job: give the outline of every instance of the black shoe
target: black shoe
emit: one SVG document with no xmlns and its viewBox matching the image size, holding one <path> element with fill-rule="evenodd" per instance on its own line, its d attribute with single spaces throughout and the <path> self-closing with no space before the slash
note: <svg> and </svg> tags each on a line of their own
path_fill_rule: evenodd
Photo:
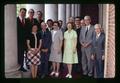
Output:
<svg viewBox="0 0 120 83">
<path fill-rule="evenodd" d="M 92 76 L 87 76 L 91 79 L 94 77 Z"/>
<path fill-rule="evenodd" d="M 46 75 L 41 75 L 41 77 L 42 79 L 46 77 Z"/>
<path fill-rule="evenodd" d="M 27 72 L 27 70 L 23 68 L 18 69 L 23 72 Z"/>
<path fill-rule="evenodd" d="M 87 78 L 88 77 L 85 73 L 85 76 L 83 73 L 82 78 Z"/>
<path fill-rule="evenodd" d="M 92 79 L 93 77 L 94 76 L 88 75 L 88 78 Z"/>
</svg>

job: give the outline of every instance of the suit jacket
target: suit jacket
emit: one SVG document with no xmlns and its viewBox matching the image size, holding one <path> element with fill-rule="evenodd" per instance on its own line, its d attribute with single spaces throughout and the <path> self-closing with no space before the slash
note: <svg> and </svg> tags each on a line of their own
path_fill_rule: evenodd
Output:
<svg viewBox="0 0 120 83">
<path fill-rule="evenodd" d="M 77 29 L 76 28 L 77 36 L 77 49 L 81 50 L 81 45 L 79 41 L 80 31 L 81 33 L 81 27 Z"/>
<path fill-rule="evenodd" d="M 41 31 L 42 30 L 41 25 L 42 22 L 45 22 L 41 19 L 40 21 L 37 17 L 38 25 L 38 31 Z"/>
<path fill-rule="evenodd" d="M 59 49 L 60 48 L 60 44 L 63 39 L 63 35 L 61 30 L 58 30 L 55 34 L 54 38 L 54 42 L 52 42 L 52 47 L 55 49 Z M 53 34 L 53 29 L 51 32 L 52 36 Z"/>
<path fill-rule="evenodd" d="M 24 49 L 25 47 L 26 49 L 26 39 L 28 28 L 27 29 L 26 18 L 25 21 L 24 27 L 19 17 L 17 17 L 17 34 L 18 48 Z"/>
<path fill-rule="evenodd" d="M 50 51 L 52 40 L 51 32 L 46 30 L 47 31 L 43 33 L 43 31 L 40 31 L 41 36 L 42 40 L 41 50 L 42 49 L 48 49 L 48 52 L 50 52 Z"/>
<path fill-rule="evenodd" d="M 99 37 L 97 38 L 99 39 L 96 39 L 96 35 L 95 33 L 93 37 L 92 48 L 92 53 L 96 55 L 97 58 L 102 58 L 102 55 L 104 55 L 105 45 L 105 34 L 103 33 L 101 33 Z"/>
<path fill-rule="evenodd" d="M 29 18 L 26 18 L 26 22 L 28 30 L 28 34 L 30 34 L 31 33 L 33 24 L 37 24 L 35 25 L 39 26 L 39 24 L 36 18 L 33 18 L 33 20 L 31 22 Z M 38 28 L 39 28 L 39 27 L 38 26 Z"/>
<path fill-rule="evenodd" d="M 86 30 L 86 26 L 82 27 L 80 34 L 79 40 L 82 45 L 84 43 L 90 45 L 92 44 L 93 36 L 94 32 L 95 34 L 94 28 L 95 27 L 91 25 L 87 33 L 86 38 L 85 36 Z"/>
</svg>

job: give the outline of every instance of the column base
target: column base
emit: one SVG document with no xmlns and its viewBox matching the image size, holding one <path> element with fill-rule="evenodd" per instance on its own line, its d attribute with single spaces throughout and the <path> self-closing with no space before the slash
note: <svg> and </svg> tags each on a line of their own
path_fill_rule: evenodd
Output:
<svg viewBox="0 0 120 83">
<path fill-rule="evenodd" d="M 5 74 L 5 78 L 22 78 L 21 72 L 17 70 L 17 71 L 6 73 Z"/>
</svg>

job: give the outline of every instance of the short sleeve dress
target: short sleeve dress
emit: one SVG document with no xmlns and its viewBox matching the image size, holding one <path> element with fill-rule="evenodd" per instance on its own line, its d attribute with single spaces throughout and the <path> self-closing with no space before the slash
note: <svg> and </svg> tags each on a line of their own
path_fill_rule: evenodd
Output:
<svg viewBox="0 0 120 83">
<path fill-rule="evenodd" d="M 64 50 L 63 59 L 63 63 L 69 64 L 73 64 L 78 63 L 77 50 L 74 54 L 73 50 L 73 46 L 75 41 L 75 38 L 77 38 L 77 33 L 73 30 L 69 31 L 71 32 L 66 31 L 64 35 L 64 39 L 66 42 Z"/>
</svg>

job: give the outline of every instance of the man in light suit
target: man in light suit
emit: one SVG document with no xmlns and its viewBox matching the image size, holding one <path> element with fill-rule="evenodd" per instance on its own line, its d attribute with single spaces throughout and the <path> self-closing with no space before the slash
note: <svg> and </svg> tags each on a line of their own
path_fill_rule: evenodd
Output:
<svg viewBox="0 0 120 83">
<path fill-rule="evenodd" d="M 83 76 L 87 76 L 88 75 L 90 77 L 94 76 L 93 75 L 93 63 L 91 57 L 92 53 L 91 55 L 92 51 L 91 52 L 92 48 L 92 42 L 94 31 L 94 26 L 91 25 L 90 22 L 91 24 L 91 20 L 90 16 L 85 16 L 84 18 L 86 26 L 82 27 L 80 34 L 79 40 L 81 45 L 82 58 L 82 62 Z"/>
<path fill-rule="evenodd" d="M 104 56 L 105 42 L 105 35 L 102 31 L 101 29 L 101 25 L 100 24 L 96 24 L 95 27 L 95 33 L 93 37 L 93 43 L 92 44 L 93 48 L 92 46 L 93 51 L 92 49 L 93 56 L 92 54 L 94 61 L 95 59 L 95 63 L 96 77 L 99 78 L 103 78 L 104 66 Z"/>
</svg>

